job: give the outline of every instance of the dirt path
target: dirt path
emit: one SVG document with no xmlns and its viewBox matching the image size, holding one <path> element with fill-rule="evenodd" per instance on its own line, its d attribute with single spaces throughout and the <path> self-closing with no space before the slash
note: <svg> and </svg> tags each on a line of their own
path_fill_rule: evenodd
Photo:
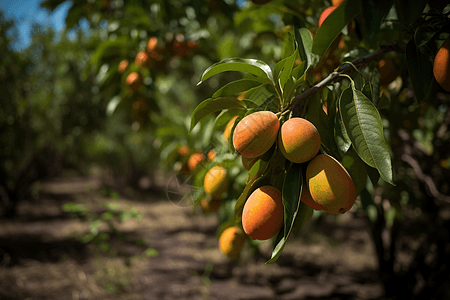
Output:
<svg viewBox="0 0 450 300">
<path fill-rule="evenodd" d="M 0 220 L 0 299 L 177 299 L 259 299 L 382 299 L 382 287 L 376 275 L 376 263 L 370 239 L 363 220 L 350 213 L 340 217 L 333 224 L 327 217 L 319 227 L 310 222 L 300 235 L 290 240 L 279 261 L 271 265 L 265 265 L 264 261 L 270 256 L 271 244 L 266 242 L 260 245 L 263 258 L 256 258 L 247 248 L 242 254 L 241 260 L 237 262 L 226 259 L 218 250 L 215 232 L 218 223 L 215 215 L 205 215 L 190 208 L 179 207 L 164 199 L 144 199 L 136 202 L 120 198 L 112 200 L 99 196 L 99 182 L 92 178 L 62 178 L 42 184 L 42 191 L 37 201 L 23 203 L 19 209 L 19 218 L 13 221 Z M 72 218 L 61 210 L 61 205 L 69 201 L 96 203 L 111 201 L 124 207 L 135 207 L 143 217 L 140 221 L 131 220 L 124 223 L 121 228 L 128 233 L 131 242 L 114 244 L 119 254 L 115 257 L 107 257 L 98 253 L 93 245 L 80 243 L 69 236 L 70 232 L 88 229 L 87 225 Z M 146 247 L 154 248 L 158 254 L 155 258 L 142 255 L 142 249 L 133 242 L 143 238 Z M 124 264 L 125 258 L 133 264 L 129 269 Z"/>
</svg>

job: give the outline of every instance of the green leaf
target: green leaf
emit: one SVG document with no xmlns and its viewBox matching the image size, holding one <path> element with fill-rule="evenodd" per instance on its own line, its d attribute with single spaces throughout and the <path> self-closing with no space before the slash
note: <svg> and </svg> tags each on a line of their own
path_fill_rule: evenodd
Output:
<svg viewBox="0 0 450 300">
<path fill-rule="evenodd" d="M 424 100 L 432 81 L 434 77 L 432 72 L 433 66 L 432 62 L 429 61 L 426 56 L 417 49 L 414 40 L 410 40 L 406 46 L 406 59 L 411 82 L 413 86 L 416 97 L 420 104 Z"/>
<path fill-rule="evenodd" d="M 296 80 L 302 77 L 306 70 L 306 63 L 304 60 L 300 65 L 296 66 L 292 71 L 291 74 Z"/>
<path fill-rule="evenodd" d="M 242 102 L 233 97 L 225 97 L 223 98 L 212 99 L 210 98 L 205 100 L 197 106 L 192 115 L 191 119 L 191 123 L 190 130 L 192 130 L 199 121 L 206 116 L 212 113 L 226 109 L 239 108 L 244 109 Z"/>
<path fill-rule="evenodd" d="M 342 30 L 360 11 L 359 0 L 347 0 L 337 7 L 325 20 L 321 26 L 318 30 L 314 38 L 312 49 L 312 53 L 317 55 L 321 59 L 329 47 Z"/>
<path fill-rule="evenodd" d="M 315 210 L 302 202 L 300 202 L 299 210 L 298 211 L 297 216 L 294 223 L 294 233 L 296 233 L 303 228 L 312 216 Z"/>
<path fill-rule="evenodd" d="M 335 120 L 334 135 L 335 142 L 340 156 L 344 155 L 348 150 L 351 146 L 351 141 L 349 137 L 345 128 L 345 126 L 341 117 L 340 114 L 336 114 Z"/>
<path fill-rule="evenodd" d="M 322 104 L 320 100 L 321 96 L 321 93 L 316 93 L 316 95 L 312 97 L 308 100 L 308 110 L 306 115 L 306 119 L 313 123 L 319 132 L 320 137 L 321 139 L 321 143 L 328 149 L 330 149 L 330 142 L 329 129 L 328 127 L 329 123 L 326 115 L 322 108 Z"/>
<path fill-rule="evenodd" d="M 378 173 L 377 169 L 373 168 L 368 165 L 366 165 L 366 171 L 371 182 L 374 187 L 376 187 L 378 186 L 378 182 L 380 177 L 379 172 Z"/>
<path fill-rule="evenodd" d="M 348 152 L 341 157 L 342 164 L 347 170 L 351 176 L 353 182 L 355 186 L 356 194 L 359 195 L 363 188 L 365 188 L 367 181 L 367 176 L 366 165 L 361 159 L 358 155 L 353 148 L 350 148 Z"/>
<path fill-rule="evenodd" d="M 267 264 L 275 263 L 281 254 L 285 246 L 287 239 L 284 237 L 283 230 L 280 230 L 275 240 L 275 246 L 272 252 L 271 258 L 265 263 Z"/>
<path fill-rule="evenodd" d="M 297 214 L 299 206 L 303 180 L 302 179 L 302 168 L 300 164 L 293 163 L 287 172 L 284 180 L 282 192 L 282 196 L 284 209 L 284 236 L 286 241 L 292 229 L 293 224 Z"/>
<path fill-rule="evenodd" d="M 373 47 L 377 46 L 377 41 L 376 37 L 381 25 L 382 21 L 389 12 L 395 0 L 385 0 L 381 1 L 371 0 L 366 0 L 360 2 L 362 17 L 363 17 L 364 25 L 363 27 L 365 31 L 366 41 Z"/>
<path fill-rule="evenodd" d="M 275 79 L 280 88 L 282 92 L 286 83 L 290 77 L 295 62 L 296 54 L 295 52 L 288 57 L 278 62 L 275 67 L 274 71 Z"/>
<path fill-rule="evenodd" d="M 313 42 L 312 34 L 311 33 L 308 29 L 304 28 L 300 28 L 299 30 L 295 32 L 296 34 L 296 40 L 298 45 L 298 49 L 302 62 L 305 62 L 305 70 L 309 68 L 310 66 L 315 65 L 318 61 L 319 58 L 314 56 L 312 52 Z"/>
<path fill-rule="evenodd" d="M 216 98 L 230 96 L 243 92 L 255 87 L 262 85 L 264 83 L 262 83 L 258 81 L 247 79 L 241 79 L 229 83 L 225 85 L 214 93 L 212 97 L 212 98 Z"/>
<path fill-rule="evenodd" d="M 254 59 L 228 58 L 214 64 L 205 70 L 201 77 L 200 81 L 197 85 L 201 84 L 205 80 L 219 73 L 229 71 L 235 71 L 246 72 L 262 78 L 266 78 L 273 82 L 273 78 L 272 71 L 268 65 L 262 61 Z"/>
<path fill-rule="evenodd" d="M 292 55 L 296 50 L 297 46 L 295 45 L 295 41 L 292 34 L 289 32 L 290 33 L 286 34 L 283 40 L 283 46 L 282 57 L 280 58 L 284 59 Z"/>
<path fill-rule="evenodd" d="M 350 87 L 343 92 L 339 101 L 339 110 L 348 135 L 357 153 L 366 164 L 375 168 L 379 171 L 381 177 L 387 182 L 393 185 L 392 176 L 392 170 L 389 149 L 384 137 L 383 130 L 382 121 L 378 111 L 373 104 L 362 92 Z"/>
<path fill-rule="evenodd" d="M 395 5 L 398 18 L 404 25 L 408 25 L 418 18 L 423 11 L 428 1 L 429 0 L 415 0 L 413 6 L 411 1 L 409 0 L 395 0 Z"/>
</svg>

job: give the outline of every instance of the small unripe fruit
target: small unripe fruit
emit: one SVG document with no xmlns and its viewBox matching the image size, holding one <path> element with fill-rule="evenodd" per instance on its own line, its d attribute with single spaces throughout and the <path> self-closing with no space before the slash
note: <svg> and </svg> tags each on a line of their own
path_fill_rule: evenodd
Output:
<svg viewBox="0 0 450 300">
<path fill-rule="evenodd" d="M 378 69 L 380 77 L 380 84 L 386 86 L 388 85 L 397 78 L 398 74 L 398 72 L 393 62 L 390 58 L 384 58 L 386 59 L 381 59 L 378 64 Z"/>
<path fill-rule="evenodd" d="M 226 124 L 223 135 L 225 139 L 226 142 L 229 143 L 229 141 L 231 134 L 232 129 L 238 116 L 235 116 Z"/>
<path fill-rule="evenodd" d="M 142 84 L 142 77 L 136 72 L 132 72 L 127 76 L 126 80 L 126 84 L 130 87 L 131 90 L 136 91 L 139 89 Z"/>
<path fill-rule="evenodd" d="M 321 142 L 319 133 L 316 127 L 309 121 L 303 118 L 291 118 L 282 125 L 278 139 L 278 145 L 283 156 L 290 161 L 296 163 L 303 163 L 313 158 L 318 152 L 320 148 Z"/>
<path fill-rule="evenodd" d="M 248 198 L 244 206 L 242 216 L 242 222 L 245 233 L 252 239 L 263 240 L 270 239 L 278 233 L 282 227 L 284 219 L 284 208 L 283 208 L 281 192 L 276 187 L 270 186 L 264 186 L 255 190 Z"/>
<path fill-rule="evenodd" d="M 223 254 L 230 258 L 239 258 L 240 254 L 245 243 L 246 237 L 245 233 L 240 228 L 236 227 L 229 227 L 223 231 L 219 239 L 219 248 Z"/>
<path fill-rule="evenodd" d="M 195 171 L 200 164 L 205 160 L 204 155 L 200 152 L 196 152 L 191 155 L 188 160 L 188 165 L 189 169 L 191 172 Z"/>
<path fill-rule="evenodd" d="M 223 167 L 219 166 L 215 166 L 208 171 L 205 176 L 204 181 L 204 187 L 205 193 L 209 195 L 213 199 L 221 199 L 223 193 L 225 193 L 228 189 L 229 181 L 228 183 L 227 172 Z"/>
<path fill-rule="evenodd" d="M 327 8 L 321 13 L 321 14 L 319 18 L 318 24 L 318 28 L 320 28 L 323 23 L 328 16 L 338 7 L 336 6 L 331 6 Z"/>
<path fill-rule="evenodd" d="M 434 76 L 436 80 L 439 84 L 445 91 L 450 92 L 450 35 L 444 42 L 438 51 L 436 55 L 434 60 L 433 71 Z"/>
<path fill-rule="evenodd" d="M 120 61 L 120 62 L 118 66 L 118 72 L 122 74 L 125 71 L 129 64 L 128 60 L 124 60 Z"/>
<path fill-rule="evenodd" d="M 308 164 L 306 172 L 306 179 L 312 199 L 326 212 L 333 214 L 341 214 L 351 209 L 355 201 L 356 196 L 355 187 L 350 175 L 346 170 L 336 159 L 331 156 L 321 154 L 313 158 Z"/>
<path fill-rule="evenodd" d="M 222 203 L 221 199 L 212 199 L 209 201 L 207 201 L 207 199 L 203 197 L 200 201 L 200 204 L 202 208 L 205 213 L 212 213 L 217 212 L 220 208 Z"/>
<path fill-rule="evenodd" d="M 277 117 L 273 112 L 267 111 L 260 111 L 251 114 L 245 117 L 236 125 L 233 137 L 233 145 L 237 152 L 242 156 L 248 158 L 254 158 L 260 156 L 270 149 L 274 143 L 277 137 L 280 123 Z"/>
</svg>

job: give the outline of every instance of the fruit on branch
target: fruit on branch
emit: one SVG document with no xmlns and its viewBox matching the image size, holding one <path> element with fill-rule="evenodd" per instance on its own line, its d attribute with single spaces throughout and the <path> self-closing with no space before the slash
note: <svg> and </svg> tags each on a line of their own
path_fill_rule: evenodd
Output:
<svg viewBox="0 0 450 300">
<path fill-rule="evenodd" d="M 242 224 L 245 232 L 250 238 L 260 240 L 266 240 L 271 238 L 277 234 L 283 225 L 284 212 L 281 192 L 275 187 L 269 185 L 265 185 L 255 190 L 248 198 L 244 206 L 242 216 Z"/>
<path fill-rule="evenodd" d="M 205 176 L 204 181 L 204 187 L 205 193 L 209 195 L 211 199 L 221 199 L 223 193 L 225 193 L 228 189 L 229 184 L 227 176 L 227 171 L 223 167 L 219 166 L 215 166 L 208 171 Z"/>
<path fill-rule="evenodd" d="M 207 154 L 208 161 L 213 161 L 216 156 L 216 151 L 213 149 L 211 149 Z"/>
<path fill-rule="evenodd" d="M 210 201 L 209 201 L 204 197 L 202 197 L 200 201 L 200 204 L 202 208 L 205 213 L 210 213 L 217 212 L 220 208 L 222 203 L 221 199 L 210 199 Z"/>
<path fill-rule="evenodd" d="M 147 68 L 151 68 L 153 66 L 153 62 L 149 56 L 145 51 L 141 51 L 139 52 L 138 52 L 135 58 L 135 61 L 136 65 Z"/>
<path fill-rule="evenodd" d="M 244 167 L 246 170 L 250 170 L 254 164 L 258 161 L 259 157 L 253 158 L 248 158 L 242 157 L 242 163 Z"/>
<path fill-rule="evenodd" d="M 380 77 L 380 84 L 386 86 L 388 85 L 397 78 L 398 74 L 398 72 L 391 58 L 382 58 L 378 63 L 378 69 Z"/>
<path fill-rule="evenodd" d="M 312 199 L 326 212 L 333 214 L 341 214 L 351 209 L 355 201 L 356 196 L 355 187 L 350 175 L 342 165 L 333 157 L 328 155 L 320 154 L 313 158 L 308 164 L 306 172 L 306 180 Z"/>
<path fill-rule="evenodd" d="M 225 255 L 230 258 L 237 258 L 239 257 L 245 243 L 247 237 L 243 231 L 243 230 L 235 226 L 234 227 L 230 227 L 224 230 L 220 236 L 219 241 L 219 247 L 221 252 Z"/>
<path fill-rule="evenodd" d="M 270 2 L 273 0 L 252 0 L 252 2 L 256 5 L 262 5 Z"/>
<path fill-rule="evenodd" d="M 136 91 L 139 89 L 142 84 L 142 78 L 139 73 L 135 72 L 131 72 L 127 77 L 126 79 L 126 83 L 129 87 L 131 90 Z"/>
<path fill-rule="evenodd" d="M 311 195 L 308 187 L 306 183 L 306 181 L 303 185 L 300 199 L 303 203 L 312 208 L 319 211 L 323 210 L 321 206 L 316 203 L 313 199 Z"/>
<path fill-rule="evenodd" d="M 336 6 L 331 6 L 327 8 L 321 13 L 321 14 L 319 18 L 318 24 L 318 28 L 320 28 L 323 23 L 328 16 L 338 7 Z"/>
<path fill-rule="evenodd" d="M 281 152 L 285 158 L 294 163 L 302 163 L 310 160 L 317 154 L 320 148 L 321 142 L 319 133 L 316 127 L 309 121 L 303 118 L 291 118 L 281 126 L 280 134 L 278 136 L 278 145 Z"/>
<path fill-rule="evenodd" d="M 205 159 L 204 155 L 200 152 L 196 152 L 191 155 L 188 160 L 188 167 L 190 171 L 191 172 L 195 171 L 198 167 Z"/>
<path fill-rule="evenodd" d="M 439 84 L 445 91 L 450 92 L 450 35 L 444 42 L 441 46 L 436 55 L 434 60 L 433 71 L 434 76 L 436 80 Z"/>
<path fill-rule="evenodd" d="M 129 64 L 128 60 L 124 60 L 120 61 L 120 62 L 118 66 L 118 71 L 120 74 L 124 73 Z"/>
<path fill-rule="evenodd" d="M 245 117 L 236 125 L 233 137 L 233 143 L 235 150 L 242 156 L 248 158 L 255 158 L 263 154 L 269 150 L 276 140 L 280 124 L 280 123 L 277 117 L 273 112 L 267 111 L 260 111 L 251 114 Z"/>
<path fill-rule="evenodd" d="M 231 134 L 232 129 L 238 116 L 235 116 L 226 124 L 223 135 L 225 139 L 226 142 L 229 143 L 229 141 Z"/>
</svg>

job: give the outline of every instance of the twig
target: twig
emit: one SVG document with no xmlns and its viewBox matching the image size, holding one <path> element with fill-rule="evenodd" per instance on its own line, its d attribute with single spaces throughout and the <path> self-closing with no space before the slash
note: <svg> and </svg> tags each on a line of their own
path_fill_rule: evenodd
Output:
<svg viewBox="0 0 450 300">
<path fill-rule="evenodd" d="M 353 62 L 353 66 L 350 64 L 344 64 L 340 69 L 329 74 L 330 75 L 309 89 L 294 98 L 289 105 L 284 108 L 281 112 L 282 113 L 288 110 L 293 110 L 298 103 L 307 98 L 315 94 L 322 88 L 326 86 L 335 81 L 342 80 L 341 75 L 349 73 L 354 70 L 354 66 L 358 67 L 367 65 L 372 61 L 377 59 L 384 54 L 388 52 L 394 51 L 402 53 L 404 51 L 396 44 L 390 44 L 386 45 L 380 45 L 380 48 L 378 50 L 358 59 Z"/>
</svg>

